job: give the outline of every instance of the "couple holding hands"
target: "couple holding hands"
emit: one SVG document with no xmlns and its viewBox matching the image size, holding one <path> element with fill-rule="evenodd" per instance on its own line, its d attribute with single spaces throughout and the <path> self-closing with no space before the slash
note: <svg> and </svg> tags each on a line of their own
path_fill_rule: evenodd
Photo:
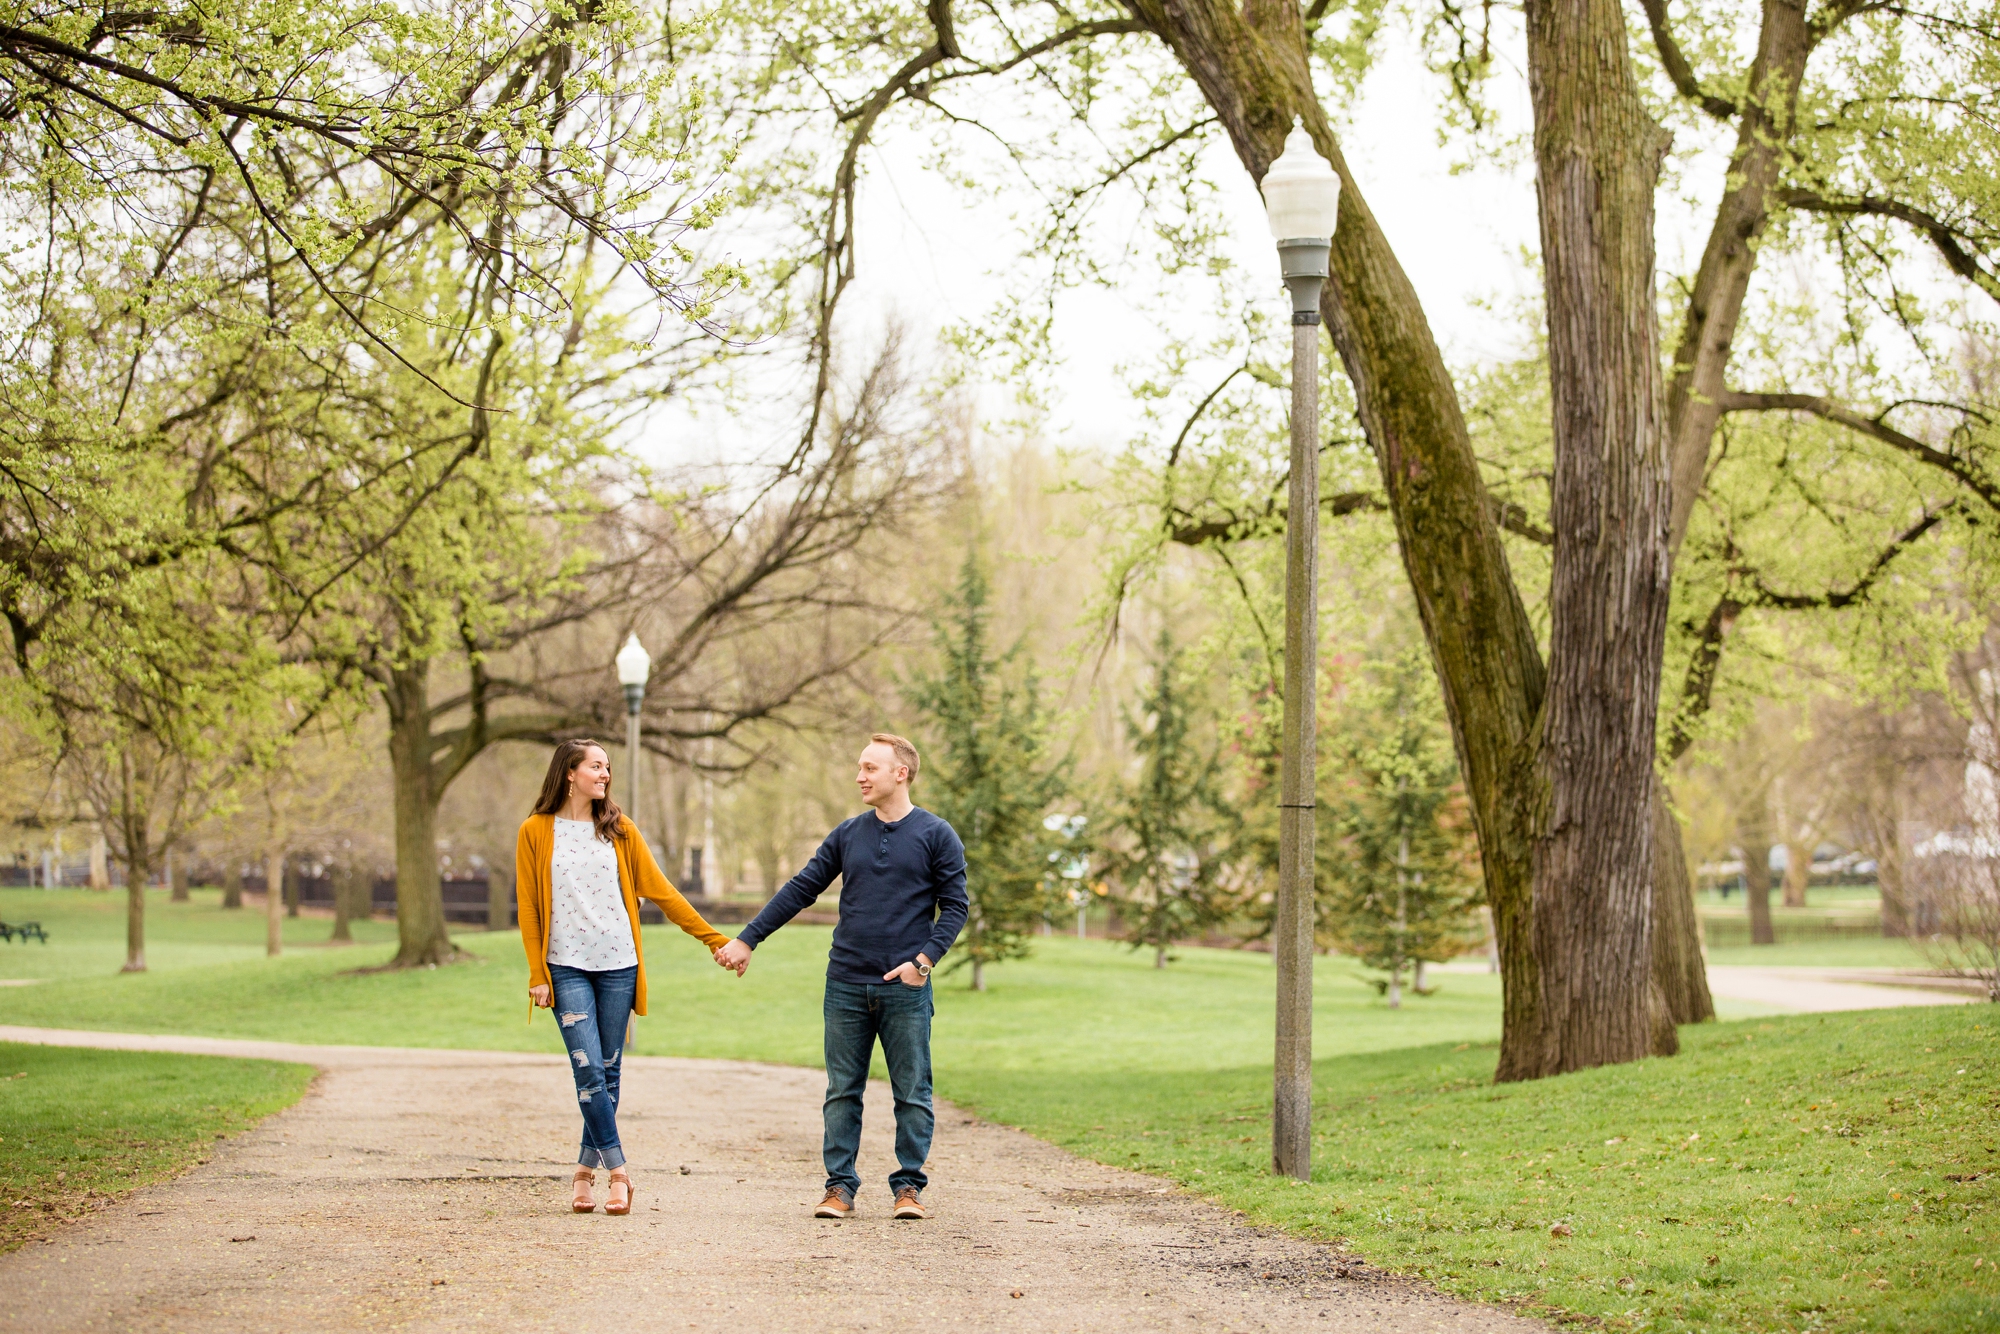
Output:
<svg viewBox="0 0 2000 1334">
<path fill-rule="evenodd" d="M 920 759 L 909 740 L 877 732 L 859 756 L 856 783 L 867 810 L 840 824 L 735 940 L 715 931 L 661 873 L 639 833 L 610 798 L 611 771 L 606 750 L 593 740 L 559 742 L 535 805 L 517 838 L 516 893 L 533 1005 L 554 1009 L 568 1053 L 584 1125 L 571 1205 L 576 1212 L 594 1211 L 595 1168 L 610 1171 L 607 1214 L 629 1213 L 634 1190 L 616 1125 L 620 1064 L 630 1016 L 647 1014 L 646 980 L 638 927 L 638 899 L 652 899 L 672 923 L 710 948 L 718 965 L 743 976 L 757 945 L 842 878 L 839 919 L 832 938 L 824 1004 L 827 1089 L 824 1105 L 825 1196 L 814 1215 L 840 1219 L 853 1213 L 864 1091 L 874 1044 L 880 1039 L 893 1088 L 898 1168 L 890 1177 L 896 1219 L 927 1218 L 921 1196 L 933 1127 L 930 1048 L 931 972 L 955 939 L 968 913 L 963 846 L 949 824 L 910 801 Z"/>
</svg>

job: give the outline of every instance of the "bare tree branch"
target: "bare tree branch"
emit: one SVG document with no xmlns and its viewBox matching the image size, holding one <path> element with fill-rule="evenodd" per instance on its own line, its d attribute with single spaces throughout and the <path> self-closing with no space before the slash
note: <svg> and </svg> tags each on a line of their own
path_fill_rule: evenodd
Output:
<svg viewBox="0 0 2000 1334">
<path fill-rule="evenodd" d="M 1728 589 L 1718 597 L 1698 630 L 1668 734 L 1665 757 L 1670 764 L 1680 759 L 1694 742 L 1694 724 L 1709 711 L 1724 645 L 1738 617 L 1748 606 L 1783 611 L 1838 610 L 1864 603 L 1881 577 L 1898 558 L 1959 507 L 1955 501 L 1924 512 L 1916 522 L 1890 540 L 1855 580 L 1844 587 L 1813 594 L 1782 593 L 1771 588 L 1760 571 L 1736 560 L 1733 543 L 1723 553 L 1730 561 Z"/>
<path fill-rule="evenodd" d="M 1833 215 L 1874 216 L 1898 220 L 1923 232 L 1953 272 L 1977 285 L 1990 297 L 2000 302 L 2000 277 L 1990 265 L 1984 265 L 1967 244 L 1977 244 L 1963 230 L 1926 211 L 1900 201 L 1867 195 L 1852 199 L 1832 199 L 1801 187 L 1777 191 L 1778 202 L 1797 210 Z"/>
<path fill-rule="evenodd" d="M 1661 65 L 1676 89 L 1684 97 L 1718 120 L 1731 121 L 1738 115 L 1739 109 L 1735 103 L 1702 88 L 1672 32 L 1664 0 L 1642 0 Z"/>
<path fill-rule="evenodd" d="M 1888 445 L 1950 475 L 1995 511 L 2000 513 L 2000 485 L 1973 462 L 1935 448 L 1888 425 L 1878 416 L 1872 418 L 1823 395 L 1776 393 L 1746 393 L 1730 391 L 1718 397 L 1722 412 L 1771 411 L 1801 412 L 1828 420 Z"/>
<path fill-rule="evenodd" d="M 1881 550 L 1863 573 L 1847 587 L 1814 594 L 1790 594 L 1777 592 L 1768 586 L 1759 572 L 1746 569 L 1738 571 L 1753 593 L 1746 601 L 1750 605 L 1785 610 L 1844 609 L 1865 601 L 1878 580 L 1896 558 L 1914 544 L 1958 507 L 1954 500 L 1934 510 L 1927 510 L 1916 523 L 1893 539 Z"/>
</svg>

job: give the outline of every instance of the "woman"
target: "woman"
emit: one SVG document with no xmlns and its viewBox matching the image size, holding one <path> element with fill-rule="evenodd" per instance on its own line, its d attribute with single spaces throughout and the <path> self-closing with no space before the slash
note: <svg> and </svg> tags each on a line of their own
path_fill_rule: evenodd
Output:
<svg viewBox="0 0 2000 1334">
<path fill-rule="evenodd" d="M 604 748 L 586 738 L 558 744 L 532 815 L 521 826 L 517 840 L 516 891 L 521 931 L 528 960 L 531 1004 L 555 1009 L 571 1064 L 584 1125 L 578 1169 L 573 1177 L 573 1211 L 593 1212 L 596 1167 L 610 1170 L 606 1214 L 629 1214 L 633 1189 L 616 1126 L 620 1063 L 630 1015 L 647 1013 L 647 990 L 638 923 L 638 898 L 651 898 L 674 924 L 715 950 L 726 942 L 664 878 L 635 826 L 609 797 L 611 771 Z"/>
</svg>

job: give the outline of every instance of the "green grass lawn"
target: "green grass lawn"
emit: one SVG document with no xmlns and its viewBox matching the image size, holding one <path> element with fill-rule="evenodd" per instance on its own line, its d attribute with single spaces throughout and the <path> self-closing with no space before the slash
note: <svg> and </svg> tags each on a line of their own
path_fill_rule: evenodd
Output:
<svg viewBox="0 0 2000 1334">
<path fill-rule="evenodd" d="M 125 961 L 126 897 L 124 891 L 0 889 L 0 922 L 41 921 L 50 936 L 49 942 L 0 942 L 0 979 L 88 977 L 117 971 Z M 223 911 L 220 889 L 193 889 L 190 903 L 174 904 L 165 890 L 147 892 L 147 964 L 151 971 L 185 970 L 265 957 L 266 921 L 261 907 Z M 330 917 L 299 917 L 284 920 L 282 938 L 287 949 L 329 950 Z M 351 927 L 358 943 L 379 943 L 396 939 L 393 921 L 356 921 Z"/>
<path fill-rule="evenodd" d="M 122 944 L 100 944 L 97 968 L 28 987 L 0 989 L 0 1016 L 16 1024 L 345 1044 L 562 1051 L 557 1030 L 545 1012 L 529 1024 L 521 943 L 514 933 L 469 932 L 457 938 L 479 958 L 470 964 L 402 973 L 362 973 L 390 956 L 385 945 L 306 949 L 271 961 L 257 951 L 193 970 L 121 975 Z M 938 1061 L 1000 1069 L 1210 1069 L 1233 1065 L 1272 1049 L 1271 960 L 1257 953 L 1189 949 L 1166 971 L 1115 942 L 1041 939 L 1035 957 L 989 969 L 989 992 L 972 994 L 956 974 L 939 989 Z M 652 1015 L 639 1023 L 633 1052 L 819 1064 L 820 1002 L 829 928 L 793 925 L 761 946 L 745 979 L 718 970 L 704 948 L 669 926 L 644 929 Z M 1482 974 L 1442 975 L 1435 993 L 1391 1012 L 1349 961 L 1321 959 L 1317 971 L 1316 1053 L 1331 1055 L 1439 1042 L 1493 1039 L 1499 1030 L 1497 978 Z"/>
<path fill-rule="evenodd" d="M 170 1177 L 206 1159 L 214 1143 L 297 1101 L 314 1075 L 310 1067 L 275 1062 L 152 1053 L 114 1052 L 0 1044 L 0 1221 L 0 1253 L 15 1249 L 57 1225 L 138 1188 Z"/>
<path fill-rule="evenodd" d="M 1989 1331 L 2000 1327 L 2000 1237 L 1990 1204 L 2000 1160 L 1994 1013 L 1982 1006 L 1781 1018 L 1685 1028 L 1682 1056 L 1496 1088 L 1491 1044 L 1452 1044 L 1319 1060 L 1316 1064 L 1315 1169 L 1309 1186 L 1269 1176 L 1269 1066 L 1247 1065 L 1202 1073 L 941 1070 L 943 1087 L 962 1103 L 1091 1157 L 1167 1175 L 1271 1225 L 1350 1246 L 1373 1262 L 1420 1274 L 1452 1292 L 1582 1314 L 1628 1330 Z"/>
<path fill-rule="evenodd" d="M 988 993 L 967 992 L 962 973 L 939 988 L 935 1052 L 941 1094 L 1095 1158 L 1163 1173 L 1267 1223 L 1350 1245 L 1373 1262 L 1423 1274 L 1452 1291 L 1576 1312 L 1621 1328 L 1657 1330 L 1968 1330 L 2000 1328 L 1999 1236 L 1984 1202 L 2000 1165 L 1993 1012 L 1984 1006 L 1759 1019 L 1686 1029 L 1683 1056 L 1499 1089 L 1491 1085 L 1499 1023 L 1496 979 L 1480 973 L 1441 973 L 1438 992 L 1391 1011 L 1348 961 L 1319 960 L 1315 1016 L 1318 1151 L 1311 1185 L 1280 1184 L 1267 1175 L 1272 981 L 1268 956 L 1188 948 L 1167 971 L 1116 944 L 1042 938 L 1032 959 L 990 969 Z M 144 977 L 102 972 L 0 992 L 11 1022 L 343 1043 L 561 1050 L 547 1015 L 528 1023 L 518 938 L 477 932 L 461 937 L 480 962 L 395 975 L 355 971 L 387 957 L 382 945 L 311 950 Z M 653 1015 L 641 1021 L 633 1051 L 817 1065 L 826 929 L 794 925 L 765 943 L 741 982 L 716 970 L 704 950 L 669 927 L 646 930 Z M 1895 957 L 1829 960 L 1818 946 L 1756 950 L 1749 962 L 1888 965 Z"/>
</svg>

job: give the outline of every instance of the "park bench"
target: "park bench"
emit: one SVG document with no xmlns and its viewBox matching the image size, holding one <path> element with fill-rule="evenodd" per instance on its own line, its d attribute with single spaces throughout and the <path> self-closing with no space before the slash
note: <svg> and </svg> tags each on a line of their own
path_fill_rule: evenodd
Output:
<svg viewBox="0 0 2000 1334">
<path fill-rule="evenodd" d="M 41 923 L 33 921 L 15 924 L 0 922 L 0 939 L 11 941 L 18 939 L 23 942 L 32 937 L 40 939 L 45 945 L 48 941 L 48 936 Z"/>
</svg>

